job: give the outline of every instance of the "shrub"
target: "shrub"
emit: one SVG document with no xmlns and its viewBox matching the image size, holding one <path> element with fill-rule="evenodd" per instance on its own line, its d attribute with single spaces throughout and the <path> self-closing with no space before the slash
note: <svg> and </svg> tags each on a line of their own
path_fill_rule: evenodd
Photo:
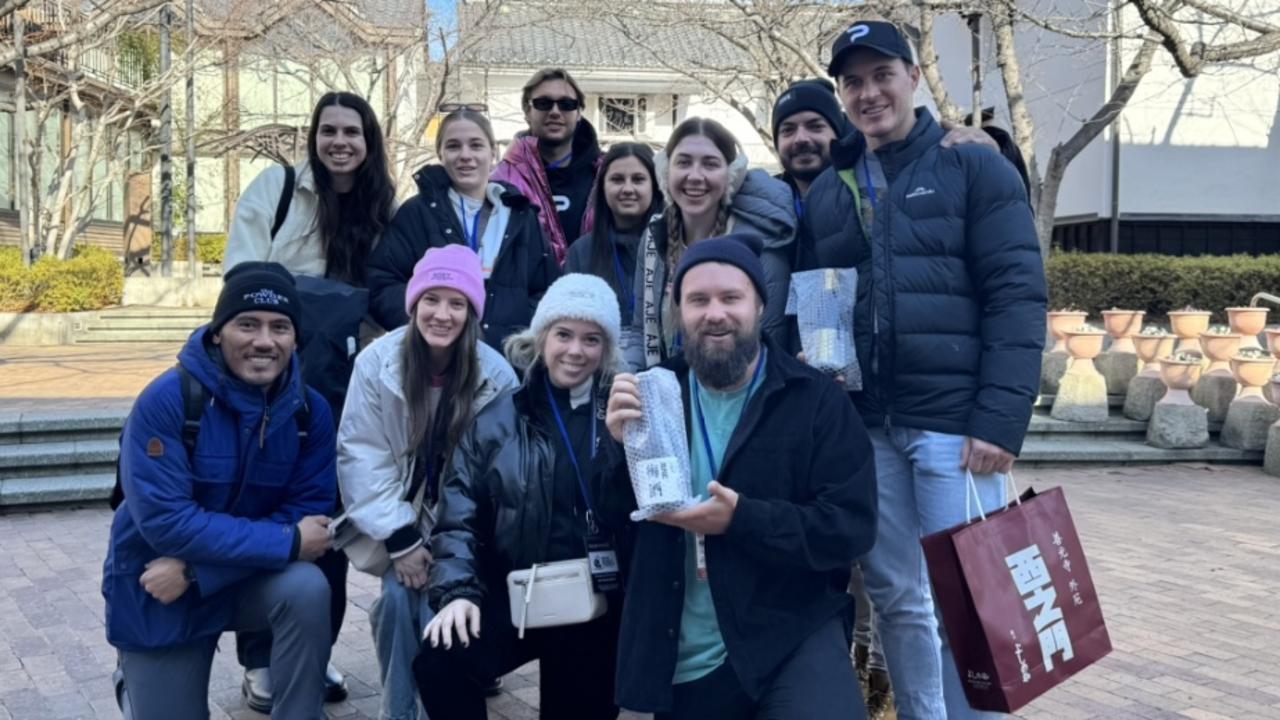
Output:
<svg viewBox="0 0 1280 720">
<path fill-rule="evenodd" d="M 197 257 L 200 262 L 208 264 L 220 264 L 223 260 L 225 253 L 227 238 L 226 233 L 204 233 L 196 235 L 197 247 Z M 178 261 L 185 261 L 188 255 L 186 235 L 183 233 L 174 237 L 173 260 Z M 159 263 L 162 258 L 162 249 L 158 234 L 154 239 L 151 249 L 151 259 L 153 263 Z"/>
<path fill-rule="evenodd" d="M 1093 316 L 1112 307 L 1145 311 L 1152 320 L 1161 320 L 1166 313 L 1189 305 L 1214 312 L 1213 322 L 1226 322 L 1225 307 L 1247 306 L 1254 293 L 1262 291 L 1280 295 L 1280 255 L 1254 257 L 1245 255 L 1180 257 L 1152 254 L 1127 255 L 1060 253 L 1050 257 L 1046 265 L 1051 309 L 1071 307 L 1087 311 Z"/>
<path fill-rule="evenodd" d="M 119 260 L 113 253 L 97 247 L 80 247 L 72 259 L 66 260 L 50 257 L 42 258 L 29 268 L 22 266 L 20 251 L 16 248 L 0 248 L 0 310 L 16 312 L 32 311 L 65 312 L 95 309 L 118 303 L 123 295 L 123 271 Z"/>
</svg>

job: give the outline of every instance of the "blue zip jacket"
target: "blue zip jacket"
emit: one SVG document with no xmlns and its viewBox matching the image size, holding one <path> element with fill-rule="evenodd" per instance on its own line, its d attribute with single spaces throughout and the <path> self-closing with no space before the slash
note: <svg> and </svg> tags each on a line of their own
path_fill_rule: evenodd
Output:
<svg viewBox="0 0 1280 720">
<path fill-rule="evenodd" d="M 1015 454 L 1020 451 L 1037 391 L 1046 320 L 1046 283 L 1033 220 L 1023 184 L 1011 163 L 990 149 L 971 144 L 942 149 L 943 132 L 927 111 L 917 110 L 917 122 L 906 139 L 876 149 L 889 186 L 879 201 L 870 239 L 863 231 L 853 193 L 838 173 L 849 168 L 861 174 L 866 143 L 856 131 L 832 146 L 833 166 L 816 179 L 806 198 L 805 230 L 797 268 L 856 267 L 858 271 L 855 338 L 859 361 L 868 382 L 852 397 L 868 427 L 895 425 L 979 438 Z"/>
<path fill-rule="evenodd" d="M 268 405 L 263 392 L 232 377 L 206 348 L 207 325 L 195 331 L 179 355 L 179 363 L 204 386 L 209 401 L 202 414 L 195 450 L 189 459 L 182 437 L 184 411 L 178 370 L 168 370 L 144 388 L 127 419 L 121 441 L 120 476 L 126 498 L 114 517 L 103 573 L 107 639 L 116 648 L 133 651 L 170 647 L 224 632 L 232 617 L 234 585 L 260 571 L 282 569 L 291 561 L 296 523 L 307 515 L 331 515 L 336 504 L 335 436 L 331 411 L 323 398 L 302 383 L 296 353 L 283 385 Z M 196 583 L 167 607 L 151 597 L 139 582 L 147 563 L 159 557 L 179 558 L 195 568 Z M 310 408 L 310 427 L 301 447 L 295 416 L 305 399 Z"/>
</svg>

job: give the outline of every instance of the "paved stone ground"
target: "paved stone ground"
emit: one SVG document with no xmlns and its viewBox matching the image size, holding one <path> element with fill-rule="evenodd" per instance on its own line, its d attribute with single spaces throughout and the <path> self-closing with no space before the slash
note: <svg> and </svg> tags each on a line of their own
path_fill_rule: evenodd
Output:
<svg viewBox="0 0 1280 720">
<path fill-rule="evenodd" d="M 1279 482 L 1254 468 L 1178 465 L 1108 469 L 1043 468 L 1024 470 L 1018 480 L 1040 487 L 1064 486 L 1089 557 L 1116 649 L 1110 657 L 1030 705 L 1020 716 L 1032 720 L 1192 718 L 1196 720 L 1280 718 L 1280 586 Z M 0 514 L 0 691 L 0 719 L 118 718 L 109 679 L 116 655 L 103 639 L 100 570 L 110 515 L 103 506 Z M 353 571 L 348 618 L 333 660 L 350 677 L 352 699 L 327 708 L 331 718 L 376 718 L 377 672 L 366 613 L 377 589 L 373 580 Z M 239 674 L 228 637 L 215 661 L 211 693 L 214 718 L 263 718 L 245 708 L 238 692 Z M 504 694 L 490 703 L 490 718 L 514 719 L 536 718 L 536 663 L 508 677 Z"/>
<path fill-rule="evenodd" d="M 166 343 L 162 344 L 94 344 L 59 346 L 0 346 L 0 409 L 17 412 L 44 409 L 55 410 L 106 404 L 130 406 L 134 397 L 156 376 L 174 364 L 181 344 Z"/>
</svg>

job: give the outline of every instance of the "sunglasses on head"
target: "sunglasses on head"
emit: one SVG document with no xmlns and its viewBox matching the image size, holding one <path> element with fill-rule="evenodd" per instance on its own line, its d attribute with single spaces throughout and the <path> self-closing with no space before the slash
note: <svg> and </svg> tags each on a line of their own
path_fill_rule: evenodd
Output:
<svg viewBox="0 0 1280 720">
<path fill-rule="evenodd" d="M 551 110 L 553 106 L 558 107 L 561 112 L 572 112 L 578 110 L 582 104 L 575 98 L 566 97 L 555 99 L 544 97 L 533 98 L 531 102 L 532 107 L 537 110 L 542 112 L 546 112 Z"/>
<path fill-rule="evenodd" d="M 486 103 L 468 103 L 451 102 L 447 103 L 443 103 L 438 106 L 439 113 L 451 113 L 463 109 L 474 112 L 481 113 L 488 113 L 488 108 Z"/>
</svg>

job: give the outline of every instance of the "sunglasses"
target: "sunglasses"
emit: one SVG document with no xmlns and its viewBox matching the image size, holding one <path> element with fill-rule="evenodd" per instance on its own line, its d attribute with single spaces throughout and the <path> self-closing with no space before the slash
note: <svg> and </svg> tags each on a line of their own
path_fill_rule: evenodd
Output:
<svg viewBox="0 0 1280 720">
<path fill-rule="evenodd" d="M 451 102 L 447 103 L 441 103 L 438 107 L 439 113 L 450 113 L 461 110 L 466 110 L 479 113 L 488 113 L 488 106 L 484 103 L 466 103 Z"/>
<path fill-rule="evenodd" d="M 558 107 L 561 112 L 572 112 L 577 110 L 581 107 L 581 103 L 575 98 L 567 97 L 555 99 L 544 97 L 533 98 L 531 102 L 532 107 L 537 110 L 542 112 L 546 112 L 551 110 L 553 106 Z"/>
</svg>

